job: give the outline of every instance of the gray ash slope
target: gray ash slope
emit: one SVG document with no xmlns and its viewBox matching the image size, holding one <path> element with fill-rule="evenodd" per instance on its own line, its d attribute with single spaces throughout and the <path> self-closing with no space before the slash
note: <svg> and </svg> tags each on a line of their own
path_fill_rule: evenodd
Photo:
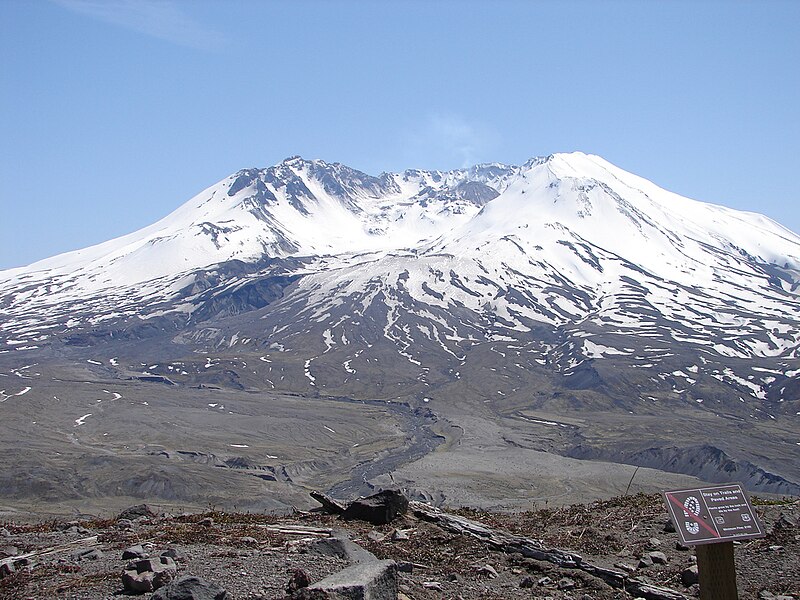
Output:
<svg viewBox="0 0 800 600">
<path fill-rule="evenodd" d="M 684 473 L 709 481 L 743 480 L 752 490 L 785 494 L 800 494 L 800 287 L 800 238 L 767 218 L 681 198 L 595 157 L 577 153 L 534 159 L 519 167 L 491 164 L 450 172 L 412 170 L 373 177 L 339 164 L 291 158 L 271 168 L 243 170 L 204 191 L 157 224 L 120 239 L 0 274 L 0 412 L 18 416 L 59 396 L 49 365 L 82 365 L 79 378 L 157 386 L 161 396 L 200 386 L 233 394 L 272 394 L 275 398 L 344 399 L 389 402 L 424 412 L 463 431 L 469 415 L 497 422 L 509 447 Z M 77 413 L 61 434 L 80 436 L 92 419 Z"/>
</svg>

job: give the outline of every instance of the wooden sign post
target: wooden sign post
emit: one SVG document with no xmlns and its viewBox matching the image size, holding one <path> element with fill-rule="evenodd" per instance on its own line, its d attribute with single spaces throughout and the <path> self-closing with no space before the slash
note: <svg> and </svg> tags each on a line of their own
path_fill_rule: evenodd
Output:
<svg viewBox="0 0 800 600">
<path fill-rule="evenodd" d="M 738 484 L 665 492 L 663 496 L 676 530 L 683 544 L 696 546 L 697 565 L 701 600 L 738 600 L 734 559 L 734 540 L 764 537 L 765 533 L 742 487 Z"/>
<path fill-rule="evenodd" d="M 732 540 L 726 542 L 698 545 L 696 551 L 701 600 L 738 600 L 734 559 L 734 545 Z"/>
</svg>

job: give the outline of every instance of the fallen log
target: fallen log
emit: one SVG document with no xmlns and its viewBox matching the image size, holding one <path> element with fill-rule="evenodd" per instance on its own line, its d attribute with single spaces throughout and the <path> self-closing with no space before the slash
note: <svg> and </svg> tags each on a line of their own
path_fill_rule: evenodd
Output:
<svg viewBox="0 0 800 600">
<path fill-rule="evenodd" d="M 329 537 L 333 535 L 333 530 L 328 528 L 322 528 L 302 526 L 287 524 L 266 524 L 260 526 L 263 528 L 273 532 L 291 535 L 305 535 L 312 536 Z"/>
<path fill-rule="evenodd" d="M 99 536 L 95 535 L 68 542 L 57 546 L 48 547 L 15 556 L 8 557 L 11 560 L 17 560 L 40 556 L 45 556 L 61 552 L 72 550 L 75 545 L 84 544 L 96 544 Z"/>
<path fill-rule="evenodd" d="M 311 491 L 310 495 L 313 499 L 320 503 L 326 511 L 332 514 L 342 514 L 347 509 L 347 505 L 323 493 L 315 491 Z"/>
<path fill-rule="evenodd" d="M 553 563 L 561 567 L 578 569 L 601 579 L 611 586 L 649 600 L 688 600 L 688 597 L 672 589 L 653 585 L 618 570 L 602 567 L 586 562 L 578 554 L 554 548 L 549 548 L 537 540 L 504 532 L 467 518 L 451 514 L 429 505 L 413 500 L 408 505 L 414 515 L 453 533 L 472 536 L 483 541 L 494 549 L 508 553 L 517 553 L 527 557 Z"/>
</svg>

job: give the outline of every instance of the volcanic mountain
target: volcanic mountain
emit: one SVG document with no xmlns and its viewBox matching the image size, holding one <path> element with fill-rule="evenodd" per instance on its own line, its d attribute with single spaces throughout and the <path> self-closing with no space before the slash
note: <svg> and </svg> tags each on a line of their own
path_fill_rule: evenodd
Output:
<svg viewBox="0 0 800 600">
<path fill-rule="evenodd" d="M 533 159 L 518 167 L 492 163 L 449 172 L 413 170 L 371 176 L 340 164 L 292 157 L 271 168 L 242 170 L 200 193 L 161 221 L 127 236 L 0 273 L 0 368 L 8 384 L 0 394 L 0 412 L 25 412 L 25 395 L 38 386 L 23 380 L 40 365 L 85 369 L 74 378 L 159 384 L 160 395 L 196 388 L 244 394 L 266 393 L 333 402 L 389 403 L 407 408 L 438 435 L 422 452 L 363 468 L 359 481 L 370 486 L 395 469 L 427 497 L 453 498 L 458 485 L 443 489 L 453 469 L 442 462 L 457 438 L 462 447 L 495 449 L 497 456 L 544 454 L 580 460 L 570 464 L 628 464 L 692 475 L 707 481 L 743 480 L 752 490 L 800 494 L 800 237 L 768 218 L 683 198 L 592 155 L 572 153 Z M 258 456 L 232 457 L 264 464 L 266 451 Z M 80 432 L 98 413 L 73 427 Z M 424 459 L 423 455 L 444 439 L 444 445 Z M 170 455 L 162 438 L 152 443 Z M 291 455 L 279 467 L 296 466 Z M 376 462 L 365 454 L 357 464 Z"/>
</svg>

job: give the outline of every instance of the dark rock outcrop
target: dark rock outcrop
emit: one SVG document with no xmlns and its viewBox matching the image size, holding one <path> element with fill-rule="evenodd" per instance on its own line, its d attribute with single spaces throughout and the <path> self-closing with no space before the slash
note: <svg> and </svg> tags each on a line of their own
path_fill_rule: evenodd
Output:
<svg viewBox="0 0 800 600">
<path fill-rule="evenodd" d="M 346 520 L 362 520 L 377 525 L 387 524 L 408 510 L 408 499 L 398 490 L 388 489 L 373 495 L 353 501 L 342 514 L 342 518 Z"/>
<path fill-rule="evenodd" d="M 132 506 L 124 510 L 117 516 L 117 520 L 121 520 L 124 519 L 132 521 L 138 518 L 145 517 L 153 517 L 158 515 L 151 507 L 146 504 L 141 504 L 139 505 Z"/>
</svg>

